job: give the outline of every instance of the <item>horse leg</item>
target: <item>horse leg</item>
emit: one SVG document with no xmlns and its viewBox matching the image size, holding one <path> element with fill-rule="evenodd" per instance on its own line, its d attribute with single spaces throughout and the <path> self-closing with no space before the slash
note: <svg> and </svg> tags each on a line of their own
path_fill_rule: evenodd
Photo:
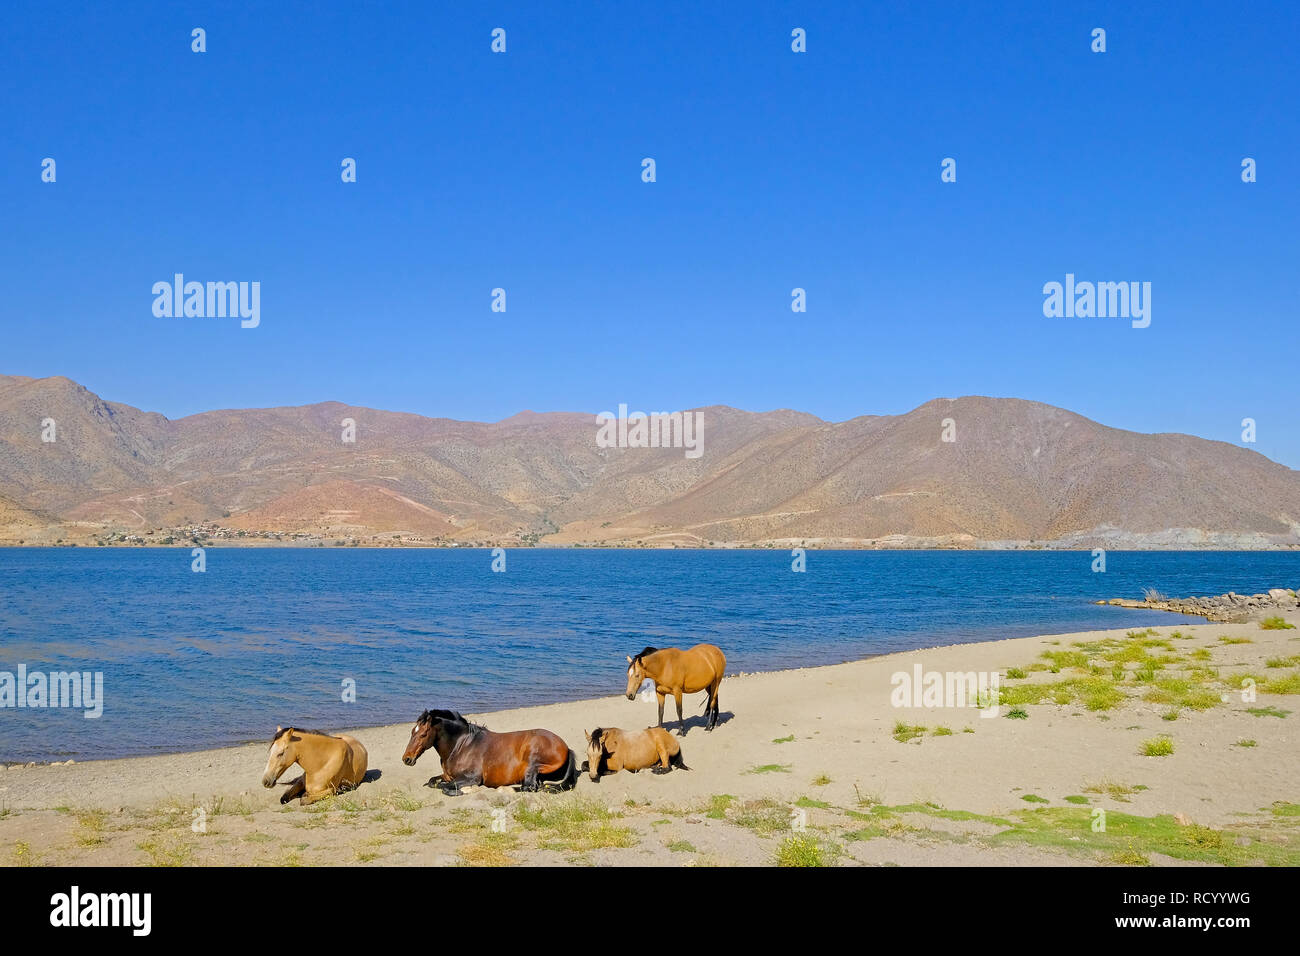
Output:
<svg viewBox="0 0 1300 956">
<path fill-rule="evenodd" d="M 306 789 L 305 778 L 305 774 L 290 783 L 286 791 L 279 800 L 284 805 L 304 793 Z"/>
<path fill-rule="evenodd" d="M 462 774 L 452 779 L 443 781 L 438 785 L 446 796 L 456 797 L 464 795 L 463 787 L 480 785 L 482 781 L 482 776 L 478 774 Z"/>
<path fill-rule="evenodd" d="M 306 793 L 302 798 L 302 805 L 306 806 L 314 803 L 327 797 L 334 795 L 336 791 L 333 787 L 329 787 L 320 791 Z"/>
<path fill-rule="evenodd" d="M 711 693 L 711 701 L 707 723 L 707 730 L 711 732 L 717 724 L 719 708 L 720 679 L 713 687 Z"/>
<path fill-rule="evenodd" d="M 656 690 L 658 705 L 658 722 L 657 726 L 663 727 L 663 717 L 665 702 L 665 693 Z"/>
<path fill-rule="evenodd" d="M 656 748 L 658 756 L 658 761 L 652 769 L 652 773 L 659 775 L 670 772 L 670 758 L 666 748 L 662 742 L 656 741 Z"/>
<path fill-rule="evenodd" d="M 682 703 L 682 690 L 679 688 L 674 691 L 674 695 L 679 725 L 679 735 L 684 737 L 686 730 L 683 714 Z"/>
</svg>

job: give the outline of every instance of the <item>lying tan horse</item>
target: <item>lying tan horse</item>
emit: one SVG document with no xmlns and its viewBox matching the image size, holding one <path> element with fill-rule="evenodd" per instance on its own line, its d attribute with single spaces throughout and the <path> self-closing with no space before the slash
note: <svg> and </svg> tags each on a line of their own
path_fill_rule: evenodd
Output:
<svg viewBox="0 0 1300 956">
<path fill-rule="evenodd" d="M 627 699 L 633 700 L 642 682 L 648 678 L 654 681 L 658 704 L 658 725 L 662 727 L 665 698 L 670 692 L 674 697 L 680 727 L 678 733 L 685 736 L 686 730 L 682 712 L 682 694 L 707 691 L 705 707 L 706 729 L 711 731 L 718 721 L 718 691 L 726 667 L 726 657 L 719 648 L 710 644 L 700 644 L 684 651 L 677 648 L 659 649 L 647 647 L 634 657 L 628 657 L 628 672 Z"/>
<path fill-rule="evenodd" d="M 458 712 L 445 710 L 426 710 L 418 717 L 402 759 L 406 765 L 413 766 L 426 750 L 433 749 L 441 759 L 442 773 L 426 782 L 450 796 L 462 795 L 463 787 L 480 785 L 492 788 L 512 786 L 531 792 L 546 788 L 565 790 L 574 788 L 579 775 L 576 758 L 564 741 L 550 731 L 539 729 L 499 733 L 470 722 Z"/>
<path fill-rule="evenodd" d="M 625 731 L 618 728 L 597 729 L 589 734 L 584 731 L 588 744 L 588 760 L 586 766 L 592 780 L 598 782 L 602 771 L 613 774 L 625 769 L 633 773 L 651 766 L 655 774 L 667 773 L 674 767 L 684 770 L 691 769 L 685 765 L 678 742 L 664 728 L 656 727 L 638 731 Z"/>
<path fill-rule="evenodd" d="M 317 731 L 278 728 L 271 743 L 267 765 L 261 782 L 268 790 L 296 762 L 305 773 L 292 782 L 279 801 L 283 804 L 301 795 L 303 805 L 308 805 L 332 794 L 356 788 L 366 776 L 368 756 L 367 751 L 359 741 L 347 735 L 330 735 Z"/>
</svg>

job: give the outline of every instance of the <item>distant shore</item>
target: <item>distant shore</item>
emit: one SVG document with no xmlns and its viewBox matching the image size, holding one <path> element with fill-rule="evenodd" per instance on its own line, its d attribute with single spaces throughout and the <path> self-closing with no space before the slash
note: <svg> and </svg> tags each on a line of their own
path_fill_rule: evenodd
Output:
<svg viewBox="0 0 1300 956">
<path fill-rule="evenodd" d="M 381 550 L 479 550 L 496 548 L 550 550 L 767 550 L 970 551 L 1091 551 L 1099 548 L 1116 551 L 1155 552 L 1300 552 L 1300 544 L 1232 544 L 1219 541 L 1207 543 L 1165 543 L 1069 541 L 979 541 L 955 543 L 936 539 L 908 538 L 887 542 L 844 539 L 812 539 L 746 542 L 640 542 L 616 541 L 594 542 L 524 542 L 510 538 L 437 543 L 399 538 L 349 538 L 330 535 L 322 537 L 283 537 L 203 538 L 164 542 L 152 536 L 141 541 L 80 539 L 75 541 L 34 541 L 23 538 L 0 538 L 0 548 L 50 549 L 71 548 L 182 549 L 203 548 L 281 548 Z"/>
</svg>

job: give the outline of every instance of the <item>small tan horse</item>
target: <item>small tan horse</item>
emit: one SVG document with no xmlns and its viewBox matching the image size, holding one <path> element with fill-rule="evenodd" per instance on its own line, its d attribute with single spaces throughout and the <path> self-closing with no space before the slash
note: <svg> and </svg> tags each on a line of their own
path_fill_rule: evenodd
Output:
<svg viewBox="0 0 1300 956">
<path fill-rule="evenodd" d="M 682 756 L 680 744 L 664 728 L 656 727 L 638 731 L 625 731 L 618 728 L 598 728 L 589 734 L 584 731 L 588 745 L 588 760 L 586 766 L 592 780 L 598 782 L 602 771 L 613 774 L 626 769 L 633 773 L 651 766 L 655 774 L 667 773 L 674 767 L 689 771 Z"/>
<path fill-rule="evenodd" d="M 628 682 L 626 695 L 629 700 L 635 699 L 637 690 L 646 678 L 654 681 L 658 704 L 658 726 L 663 726 L 663 714 L 666 694 L 672 693 L 675 701 L 680 727 L 678 733 L 685 736 L 686 729 L 682 711 L 682 694 L 707 691 L 705 706 L 706 729 L 711 731 L 717 723 L 719 686 L 725 671 L 726 657 L 716 645 L 700 644 L 684 651 L 677 648 L 658 649 L 646 646 L 636 657 L 628 657 Z"/>
<path fill-rule="evenodd" d="M 278 728 L 270 746 L 268 760 L 262 783 L 268 790 L 296 762 L 305 773 L 290 783 L 280 802 L 284 804 L 301 795 L 303 805 L 311 804 L 332 794 L 356 788 L 366 776 L 368 756 L 367 751 L 359 741 L 347 735 L 331 735 L 316 731 Z"/>
</svg>

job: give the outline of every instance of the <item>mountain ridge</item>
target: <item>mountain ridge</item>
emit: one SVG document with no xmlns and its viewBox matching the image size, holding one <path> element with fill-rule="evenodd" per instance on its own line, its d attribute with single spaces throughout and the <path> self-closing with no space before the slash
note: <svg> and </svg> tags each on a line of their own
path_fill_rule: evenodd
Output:
<svg viewBox="0 0 1300 956">
<path fill-rule="evenodd" d="M 1147 434 L 1109 427 L 1071 411 L 1028 399 L 981 396 L 935 398 L 899 415 L 865 414 L 836 423 L 790 408 L 755 413 L 717 404 L 691 409 L 703 422 L 703 455 L 688 459 L 681 448 L 599 448 L 594 413 L 522 411 L 496 422 L 469 422 L 331 401 L 256 409 L 214 409 L 174 419 L 104 399 L 67 377 L 0 376 L 0 543 L 274 542 L 448 545 L 574 545 L 930 547 L 1300 547 L 1300 473 L 1238 445 L 1170 432 Z M 54 422 L 55 441 L 41 441 L 45 421 Z M 355 422 L 355 442 L 345 442 L 345 419 Z"/>
</svg>

